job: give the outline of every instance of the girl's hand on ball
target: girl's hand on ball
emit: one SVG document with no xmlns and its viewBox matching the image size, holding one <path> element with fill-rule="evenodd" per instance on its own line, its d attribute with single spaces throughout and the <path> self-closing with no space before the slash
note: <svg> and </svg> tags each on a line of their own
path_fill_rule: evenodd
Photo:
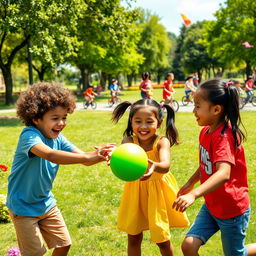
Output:
<svg viewBox="0 0 256 256">
<path fill-rule="evenodd" d="M 140 179 L 141 181 L 149 179 L 153 173 L 155 169 L 155 162 L 151 160 L 148 160 L 149 166 L 148 164 L 148 168 L 145 173 Z"/>
</svg>

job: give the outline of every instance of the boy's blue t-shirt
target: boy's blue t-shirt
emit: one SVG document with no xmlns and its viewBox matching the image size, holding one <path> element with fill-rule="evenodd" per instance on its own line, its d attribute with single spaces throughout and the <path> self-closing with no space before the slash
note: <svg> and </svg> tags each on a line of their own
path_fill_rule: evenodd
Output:
<svg viewBox="0 0 256 256">
<path fill-rule="evenodd" d="M 16 151 L 14 157 L 11 173 L 8 179 L 8 192 L 6 205 L 14 214 L 21 216 L 39 216 L 49 211 L 56 203 L 56 201 L 51 191 L 59 166 L 59 165 L 39 157 L 30 152 L 31 147 L 37 144 L 44 144 L 53 149 L 71 152 L 77 147 L 72 144 L 61 134 L 55 139 L 49 139 L 43 136 L 43 134 L 36 128 L 31 126 L 24 128 L 20 136 Z"/>
</svg>

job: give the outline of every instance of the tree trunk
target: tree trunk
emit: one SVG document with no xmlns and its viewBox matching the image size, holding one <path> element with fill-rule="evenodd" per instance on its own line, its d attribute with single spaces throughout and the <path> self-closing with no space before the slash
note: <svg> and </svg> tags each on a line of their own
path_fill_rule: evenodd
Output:
<svg viewBox="0 0 256 256">
<path fill-rule="evenodd" d="M 109 74 L 107 76 L 108 84 L 108 88 L 111 83 L 112 77 L 112 76 L 113 75 Z"/>
<path fill-rule="evenodd" d="M 100 83 L 101 85 L 104 89 L 105 91 L 106 86 L 107 74 L 105 72 L 101 72 Z"/>
<path fill-rule="evenodd" d="M 6 89 L 5 98 L 5 104 L 8 105 L 12 105 L 14 103 L 12 94 L 13 92 L 13 82 L 12 78 L 11 67 L 9 66 L 2 68 L 1 68 L 2 70 L 4 81 Z"/>
<path fill-rule="evenodd" d="M 44 81 L 44 77 L 45 71 L 39 71 L 38 74 L 39 79 L 41 82 Z"/>
<path fill-rule="evenodd" d="M 246 69 L 245 70 L 247 78 L 249 76 L 250 76 L 252 71 L 251 62 L 250 60 L 246 60 Z"/>
<path fill-rule="evenodd" d="M 161 75 L 158 71 L 157 73 L 157 83 L 160 84 L 161 82 Z"/>
<path fill-rule="evenodd" d="M 84 67 L 80 67 L 81 77 L 82 86 L 82 90 L 85 91 L 86 89 L 86 83 L 85 80 L 86 82 L 86 77 L 85 68 Z"/>
<path fill-rule="evenodd" d="M 28 40 L 27 51 L 28 57 L 27 55 L 28 59 L 28 63 L 29 79 L 29 84 L 32 85 L 33 83 L 33 75 L 32 60 L 32 55 L 30 51 L 31 46 L 30 37 Z M 40 81 L 42 81 L 41 78 Z"/>
<path fill-rule="evenodd" d="M 128 87 L 131 87 L 132 86 L 132 82 L 133 76 L 132 74 L 128 75 L 127 76 Z"/>
</svg>

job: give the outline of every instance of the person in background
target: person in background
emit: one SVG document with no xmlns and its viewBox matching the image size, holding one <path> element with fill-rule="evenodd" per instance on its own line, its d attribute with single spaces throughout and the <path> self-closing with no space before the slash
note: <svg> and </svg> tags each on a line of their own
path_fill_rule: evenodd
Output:
<svg viewBox="0 0 256 256">
<path fill-rule="evenodd" d="M 91 104 L 91 103 L 94 99 L 96 95 L 99 95 L 93 91 L 93 86 L 91 85 L 89 85 L 87 89 L 86 89 L 84 93 L 84 97 L 86 101 L 87 106 L 88 105 Z"/>
<path fill-rule="evenodd" d="M 163 91 L 162 96 L 164 100 L 165 104 L 171 104 L 172 102 L 172 97 L 174 92 L 175 94 L 175 91 L 173 87 L 174 74 L 172 73 L 167 73 L 166 80 L 164 83 Z"/>
<path fill-rule="evenodd" d="M 142 80 L 139 88 L 141 91 L 141 95 L 142 99 L 151 98 L 153 94 L 153 90 L 151 82 L 151 76 L 149 72 L 144 72 L 142 75 Z"/>
</svg>

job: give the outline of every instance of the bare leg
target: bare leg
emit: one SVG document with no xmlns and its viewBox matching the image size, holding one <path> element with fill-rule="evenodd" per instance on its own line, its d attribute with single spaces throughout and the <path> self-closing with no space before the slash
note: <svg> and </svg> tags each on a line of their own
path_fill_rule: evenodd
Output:
<svg viewBox="0 0 256 256">
<path fill-rule="evenodd" d="M 174 254 L 173 250 L 173 246 L 171 242 L 169 241 L 168 241 L 161 243 L 157 243 L 158 246 L 160 250 L 162 256 L 173 256 Z"/>
<path fill-rule="evenodd" d="M 246 255 L 251 256 L 256 256 L 256 243 L 251 243 L 253 244 L 249 244 L 245 246 L 247 248 L 248 252 L 248 254 Z"/>
<path fill-rule="evenodd" d="M 52 254 L 52 256 L 64 256 L 68 255 L 68 252 L 70 248 L 70 246 L 65 246 L 67 247 L 55 248 Z"/>
<path fill-rule="evenodd" d="M 141 256 L 141 245 L 143 237 L 143 234 L 141 233 L 137 235 L 129 235 L 128 233 L 128 256 Z"/>
<path fill-rule="evenodd" d="M 199 255 L 198 252 L 200 248 L 201 244 L 202 246 L 202 241 L 200 239 L 193 237 L 186 237 L 183 241 L 181 248 L 184 256 L 197 256 Z"/>
</svg>

